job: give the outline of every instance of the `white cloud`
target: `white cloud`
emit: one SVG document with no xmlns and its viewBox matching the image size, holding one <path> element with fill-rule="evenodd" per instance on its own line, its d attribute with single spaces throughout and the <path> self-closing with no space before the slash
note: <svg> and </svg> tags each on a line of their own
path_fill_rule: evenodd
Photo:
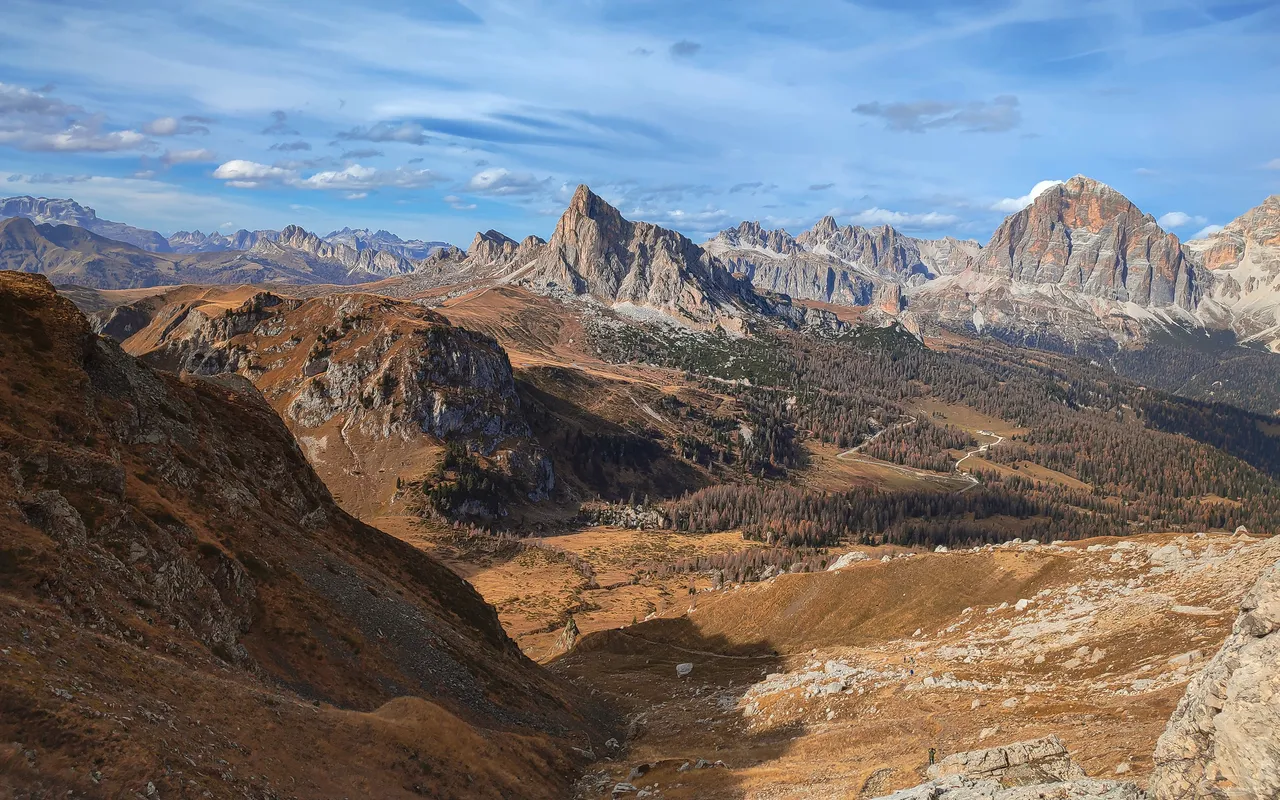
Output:
<svg viewBox="0 0 1280 800">
<path fill-rule="evenodd" d="M 1031 205 L 1038 196 L 1050 188 L 1065 183 L 1060 180 L 1045 180 L 1037 183 L 1028 194 L 1017 198 L 1005 198 L 993 204 L 991 210 L 1009 213 L 1015 213 Z"/>
<path fill-rule="evenodd" d="M 64 130 L 52 133 L 38 133 L 25 130 L 0 130 L 0 144 L 8 144 L 30 151 L 57 152 L 111 152 L 151 147 L 150 141 L 140 133 L 128 130 L 103 133 L 88 125 L 73 124 Z"/>
<path fill-rule="evenodd" d="M 171 151 L 166 151 L 160 158 L 161 162 L 167 166 L 175 164 L 190 163 L 207 163 L 216 161 L 217 157 L 213 150 L 203 149 L 195 149 Z"/>
<path fill-rule="evenodd" d="M 1280 170 L 1280 158 L 1277 158 L 1270 161 L 1266 164 L 1264 168 L 1272 170 Z"/>
<path fill-rule="evenodd" d="M 1193 216 L 1180 211 L 1173 211 L 1165 214 L 1158 218 L 1157 223 L 1163 228 L 1167 229 L 1183 227 L 1193 224 L 1200 225 L 1205 225 L 1207 222 L 1207 218 L 1200 216 Z"/>
<path fill-rule="evenodd" d="M 455 195 L 448 195 L 443 198 L 444 202 L 449 204 L 453 209 L 465 211 L 473 210 L 478 206 L 474 203 L 467 203 L 461 198 Z"/>
<path fill-rule="evenodd" d="M 709 206 L 701 210 L 688 211 L 681 209 L 668 210 L 636 208 L 624 213 L 624 217 L 629 220 L 640 220 L 664 227 L 701 235 L 713 233 L 733 223 L 737 218 L 725 210 Z"/>
<path fill-rule="evenodd" d="M 283 181 L 295 176 L 294 171 L 246 160 L 232 160 L 220 165 L 213 173 L 213 177 L 222 180 L 227 181 L 227 185 L 238 188 L 256 188 L 270 183 Z"/>
<path fill-rule="evenodd" d="M 359 200 L 364 199 L 368 197 L 368 192 L 351 192 L 344 195 L 345 199 L 350 200 Z"/>
<path fill-rule="evenodd" d="M 497 196 L 507 196 L 537 193 L 547 187 L 549 179 L 538 180 L 533 174 L 512 172 L 503 168 L 487 168 L 473 175 L 466 185 L 466 191 Z"/>
<path fill-rule="evenodd" d="M 180 119 L 175 117 L 161 117 L 144 124 L 142 128 L 143 132 L 155 136 L 171 136 L 196 133 L 209 134 L 209 128 L 205 126 L 203 118 L 184 117 Z"/>
<path fill-rule="evenodd" d="M 305 179 L 290 181 L 291 185 L 305 189 L 315 189 L 364 190 L 388 187 L 401 188 L 419 188 L 433 185 L 446 179 L 429 169 L 412 169 L 401 167 L 391 170 L 382 170 L 353 163 L 341 170 L 321 171 Z"/>
<path fill-rule="evenodd" d="M 19 86 L 0 82 L 0 115 L 31 115 L 55 117 L 63 117 L 82 111 L 78 107 L 67 104 L 38 92 L 34 92 Z"/>
<path fill-rule="evenodd" d="M 1190 238 L 1191 240 L 1204 239 L 1222 230 L 1224 226 L 1213 224 L 1205 226 L 1191 237 Z"/>
<path fill-rule="evenodd" d="M 911 213 L 895 211 L 875 207 L 852 214 L 851 220 L 855 225 L 868 226 L 887 225 L 906 228 L 937 228 L 955 224 L 960 221 L 957 216 L 935 212 L 917 213 Z"/>
</svg>

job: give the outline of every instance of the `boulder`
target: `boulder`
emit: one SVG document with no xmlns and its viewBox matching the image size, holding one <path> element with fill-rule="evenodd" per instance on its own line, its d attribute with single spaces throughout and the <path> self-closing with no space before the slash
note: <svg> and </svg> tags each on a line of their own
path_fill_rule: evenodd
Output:
<svg viewBox="0 0 1280 800">
<path fill-rule="evenodd" d="M 1085 777 L 1083 769 L 1072 760 L 1063 742 L 1056 735 L 1045 738 L 950 755 L 928 768 L 928 778 L 935 779 L 956 775 L 978 779 L 993 780 L 1006 787 L 1046 783 L 1054 781 L 1067 781 Z"/>
<path fill-rule="evenodd" d="M 1264 798 L 1280 797 L 1280 561 L 1268 569 L 1241 601 L 1241 610 L 1229 638 L 1200 674 L 1192 680 L 1158 742 L 1154 756 L 1155 766 L 1148 789 L 1153 800 Z"/>
</svg>

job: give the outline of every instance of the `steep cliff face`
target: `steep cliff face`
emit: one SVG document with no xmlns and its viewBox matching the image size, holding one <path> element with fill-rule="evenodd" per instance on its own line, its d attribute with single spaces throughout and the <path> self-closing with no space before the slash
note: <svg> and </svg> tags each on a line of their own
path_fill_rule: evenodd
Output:
<svg viewBox="0 0 1280 800">
<path fill-rule="evenodd" d="M 658 310 L 696 323 L 709 324 L 728 321 L 755 300 L 748 285 L 731 275 L 720 261 L 679 233 L 644 222 L 629 222 L 614 208 L 584 186 L 579 186 L 549 241 L 520 281 L 541 290 L 556 289 L 578 295 L 589 295 L 609 304 L 628 304 Z"/>
<path fill-rule="evenodd" d="M 531 235 L 518 242 L 493 229 L 482 233 L 477 233 L 470 247 L 466 252 L 466 261 L 468 270 L 476 276 L 496 276 L 512 269 L 519 269 L 537 258 L 547 243 L 537 236 Z"/>
<path fill-rule="evenodd" d="M 1193 258 L 1209 270 L 1213 280 L 1210 296 L 1214 303 L 1231 313 L 1231 326 L 1244 339 L 1262 343 L 1280 352 L 1280 195 L 1272 195 L 1260 205 L 1230 223 L 1222 230 L 1204 239 L 1188 241 L 1185 246 Z"/>
<path fill-rule="evenodd" d="M 1280 561 L 1263 574 L 1243 599 L 1231 636 L 1202 672 L 1192 680 L 1157 745 L 1149 791 L 1152 800 L 1223 800 L 1280 797 Z"/>
<path fill-rule="evenodd" d="M 251 250 L 252 255 L 269 259 L 296 254 L 332 264 L 336 263 L 346 269 L 351 277 L 373 279 L 414 272 L 414 264 L 407 259 L 392 252 L 370 248 L 364 249 L 352 248 L 340 243 L 331 243 L 293 224 L 283 229 L 275 239 L 260 240 Z"/>
<path fill-rule="evenodd" d="M 182 377 L 149 368 L 91 332 L 85 318 L 42 277 L 0 272 L 0 589 L 0 726 L 6 760 L 0 783 L 41 796 L 260 796 L 290 785 L 306 796 L 407 796 L 416 783 L 425 794 L 455 795 L 469 785 L 480 794 L 566 796 L 574 746 L 609 736 L 587 719 L 587 705 L 526 659 L 503 632 L 496 614 L 470 586 L 424 553 L 350 517 L 337 506 L 276 414 L 247 382 L 235 376 Z M 335 774 L 318 775 L 307 759 L 323 751 Z M 511 758 L 522 765 L 523 784 L 510 778 Z M 429 776 L 417 764 L 418 753 L 434 765 Z"/>
<path fill-rule="evenodd" d="M 252 381 L 284 417 L 327 483 L 340 489 L 344 507 L 363 515 L 381 512 L 400 502 L 399 485 L 420 480 L 442 443 L 460 444 L 518 481 L 529 500 L 543 500 L 556 485 L 550 461 L 533 438 L 523 414 L 507 354 L 489 337 L 449 325 L 443 317 L 412 303 L 360 294 L 333 295 L 304 301 L 268 293 L 234 293 L 171 303 L 156 311 L 148 327 L 125 341 L 125 349 L 160 367 L 199 374 L 238 373 Z"/>
<path fill-rule="evenodd" d="M 976 272 L 1006 278 L 1018 283 L 1054 286 L 1104 300 L 1131 302 L 1143 307 L 1175 306 L 1187 310 L 1195 308 L 1203 291 L 1194 267 L 1185 257 L 1177 237 L 1162 230 L 1152 216 L 1144 214 L 1124 196 L 1098 181 L 1079 176 L 1041 193 L 1029 207 L 1005 219 L 973 266 Z"/>
</svg>

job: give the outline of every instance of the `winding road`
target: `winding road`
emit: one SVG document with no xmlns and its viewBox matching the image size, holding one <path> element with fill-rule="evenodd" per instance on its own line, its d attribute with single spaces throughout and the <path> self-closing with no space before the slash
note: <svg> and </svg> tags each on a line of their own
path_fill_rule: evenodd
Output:
<svg viewBox="0 0 1280 800">
<path fill-rule="evenodd" d="M 953 475 L 919 470 L 890 462 L 862 455 L 860 451 L 882 435 L 891 431 L 908 427 L 916 422 L 915 417 L 905 422 L 883 428 L 859 445 L 836 455 L 837 459 L 862 463 L 891 470 L 912 477 L 941 482 L 951 480 Z M 994 441 L 990 441 L 967 453 L 957 460 L 952 469 L 955 475 L 968 483 L 958 491 L 966 491 L 981 483 L 978 479 L 969 473 L 959 471 L 960 464 L 971 457 L 985 452 L 1004 441 L 1005 437 L 983 429 L 977 433 L 982 436 L 994 437 Z"/>
</svg>

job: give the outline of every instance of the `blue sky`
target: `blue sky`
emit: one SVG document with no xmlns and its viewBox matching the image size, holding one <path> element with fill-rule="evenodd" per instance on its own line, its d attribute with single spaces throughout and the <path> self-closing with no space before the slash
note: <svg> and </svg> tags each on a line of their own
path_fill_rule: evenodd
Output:
<svg viewBox="0 0 1280 800">
<path fill-rule="evenodd" d="M 700 0 L 391 0 L 379 3 L 79 0 L 6 0 L 0 8 L 0 194 L 74 197 L 109 218 L 159 230 L 275 228 L 294 222 L 321 233 L 345 225 L 388 229 L 403 236 L 469 243 L 474 231 L 495 228 L 517 237 L 549 234 L 575 185 L 585 181 L 629 216 L 677 228 L 697 240 L 746 218 L 798 232 L 829 212 L 842 223 L 891 224 L 916 235 L 957 235 L 981 240 L 1040 183 L 1083 173 L 1112 184 L 1183 237 L 1228 221 L 1280 189 L 1280 3 L 1201 0 L 954 0 Z"/>
</svg>

